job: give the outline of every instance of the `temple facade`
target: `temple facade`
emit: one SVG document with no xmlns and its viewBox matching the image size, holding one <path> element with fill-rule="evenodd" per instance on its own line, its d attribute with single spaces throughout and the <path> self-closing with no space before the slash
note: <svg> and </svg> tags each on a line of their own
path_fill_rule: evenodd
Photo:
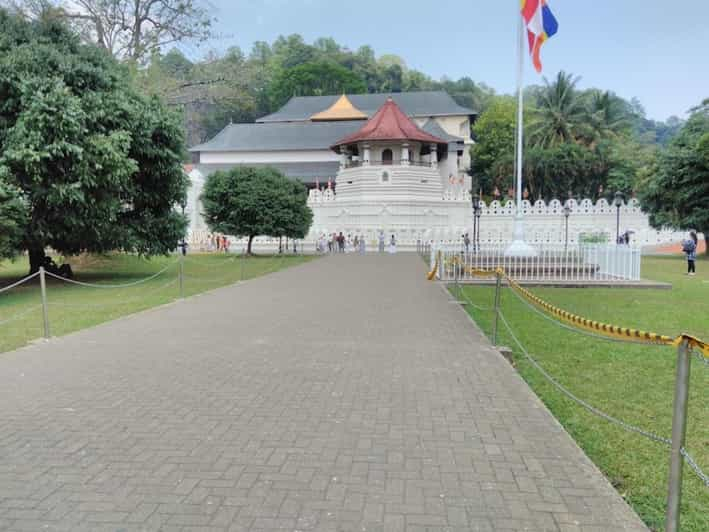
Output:
<svg viewBox="0 0 709 532">
<path fill-rule="evenodd" d="M 415 128 L 436 138 L 435 165 L 428 167 L 428 173 L 436 172 L 435 182 L 441 187 L 438 192 L 470 189 L 470 165 L 471 125 L 476 115 L 476 111 L 459 106 L 446 92 L 438 91 L 390 94 L 371 94 L 294 97 L 275 113 L 265 116 L 250 124 L 230 124 L 209 141 L 191 148 L 192 162 L 187 169 L 192 182 L 186 211 L 190 219 L 190 237 L 197 240 L 208 231 L 200 214 L 199 197 L 206 177 L 213 172 L 238 166 L 269 166 L 279 169 L 288 177 L 303 182 L 309 189 L 313 198 L 323 198 L 339 194 L 349 179 L 338 178 L 338 173 L 364 163 L 365 151 L 369 162 L 384 161 L 392 173 L 401 171 L 402 146 L 386 146 L 382 143 L 363 147 L 360 155 L 358 145 L 346 146 L 344 152 L 332 149 L 334 143 L 358 131 L 390 99 Z M 430 143 L 415 143 L 408 147 L 408 168 L 424 168 L 419 164 L 431 162 Z M 343 168 L 343 157 L 349 158 Z M 428 180 L 433 184 L 434 178 L 430 174 Z"/>
<path fill-rule="evenodd" d="M 194 161 L 187 169 L 192 182 L 185 211 L 190 220 L 189 239 L 193 249 L 200 249 L 208 239 L 209 232 L 202 217 L 199 197 L 206 178 L 213 171 L 240 166 L 271 166 L 304 183 L 309 189 L 308 203 L 314 215 L 310 232 L 301 245 L 312 250 L 320 237 L 341 232 L 350 237 L 365 238 L 373 247 L 382 231 L 389 238 L 393 234 L 402 249 L 415 249 L 418 242 L 455 242 L 465 233 L 473 234 L 473 216 L 470 177 L 470 127 L 476 112 L 459 106 L 444 92 L 416 92 L 385 95 L 374 94 L 292 98 L 282 109 L 251 124 L 230 124 L 211 140 L 191 149 Z M 526 238 L 529 242 L 542 244 L 576 242 L 583 233 L 604 233 L 612 240 L 618 230 L 632 230 L 636 243 L 653 245 L 682 238 L 675 232 L 653 230 L 635 200 L 625 203 L 619 210 L 602 200 L 595 204 L 587 200 L 567 202 L 567 210 L 557 201 L 531 203 L 525 200 L 522 206 L 527 222 Z M 477 233 L 483 243 L 509 242 L 512 236 L 514 204 L 495 202 L 488 205 L 478 202 Z M 260 237 L 253 242 L 256 250 L 273 251 L 279 243 L 268 237 Z M 237 241 L 233 249 L 240 249 Z"/>
</svg>

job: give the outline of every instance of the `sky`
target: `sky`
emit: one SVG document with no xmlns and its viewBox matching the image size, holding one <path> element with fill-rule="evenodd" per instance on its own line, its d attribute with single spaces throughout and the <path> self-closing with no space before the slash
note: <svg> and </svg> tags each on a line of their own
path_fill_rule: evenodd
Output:
<svg viewBox="0 0 709 532">
<path fill-rule="evenodd" d="M 401 56 L 409 66 L 438 79 L 444 75 L 454 79 L 465 76 L 486 84 L 503 93 L 512 93 L 516 85 L 516 28 L 519 0 L 363 0 L 336 2 L 332 0 L 209 0 L 217 19 L 215 30 L 221 37 L 195 48 L 184 50 L 194 60 L 210 49 L 221 51 L 235 44 L 248 53 L 253 42 L 259 40 L 271 42 L 280 35 L 300 33 L 308 43 L 319 37 L 331 37 L 351 50 L 368 43 L 378 55 L 391 53 Z M 525 84 L 542 83 L 542 76 L 553 78 L 560 69 L 581 76 L 580 88 L 596 87 L 611 90 L 625 98 L 637 97 L 651 119 L 664 120 L 673 115 L 684 117 L 687 111 L 709 96 L 709 0 L 549 0 L 549 4 L 559 23 L 559 33 L 547 42 L 542 49 L 543 72 L 541 77 L 534 71 L 528 59 L 525 65 Z"/>
</svg>

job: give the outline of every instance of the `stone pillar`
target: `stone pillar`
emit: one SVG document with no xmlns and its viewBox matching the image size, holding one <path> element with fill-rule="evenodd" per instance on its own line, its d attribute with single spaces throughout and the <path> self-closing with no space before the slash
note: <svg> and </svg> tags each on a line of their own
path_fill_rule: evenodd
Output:
<svg viewBox="0 0 709 532">
<path fill-rule="evenodd" d="M 370 145 L 368 144 L 364 144 L 363 147 L 363 156 L 362 165 L 365 166 L 369 166 L 370 162 Z"/>
<path fill-rule="evenodd" d="M 438 168 L 437 151 L 437 143 L 436 145 L 435 143 L 430 145 L 430 154 L 431 166 L 434 168 Z"/>
<path fill-rule="evenodd" d="M 400 165 L 405 166 L 409 165 L 410 160 L 409 157 L 409 144 L 407 143 L 403 143 L 401 149 Z"/>
<path fill-rule="evenodd" d="M 347 154 L 344 148 L 341 148 L 340 157 L 340 170 L 344 169 L 346 167 L 347 155 Z"/>
</svg>

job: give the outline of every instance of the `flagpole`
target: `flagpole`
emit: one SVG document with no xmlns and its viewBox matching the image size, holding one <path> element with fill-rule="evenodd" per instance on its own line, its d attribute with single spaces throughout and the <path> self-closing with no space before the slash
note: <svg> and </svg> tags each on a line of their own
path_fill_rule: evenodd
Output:
<svg viewBox="0 0 709 532">
<path fill-rule="evenodd" d="M 525 48 L 525 28 L 520 10 L 516 10 L 518 22 L 518 37 L 517 94 L 518 107 L 517 112 L 516 166 L 516 209 L 514 223 L 513 241 L 505 251 L 505 256 L 537 256 L 536 250 L 525 241 L 524 217 L 522 203 L 523 144 L 523 95 Z M 515 0 L 518 6 L 519 1 Z"/>
<path fill-rule="evenodd" d="M 523 152 L 523 89 L 524 67 L 524 27 L 522 17 L 518 11 L 518 54 L 517 77 L 517 98 L 518 102 L 517 109 L 517 146 L 516 153 L 517 157 L 516 166 L 516 194 L 517 216 L 522 217 L 522 174 Z"/>
</svg>

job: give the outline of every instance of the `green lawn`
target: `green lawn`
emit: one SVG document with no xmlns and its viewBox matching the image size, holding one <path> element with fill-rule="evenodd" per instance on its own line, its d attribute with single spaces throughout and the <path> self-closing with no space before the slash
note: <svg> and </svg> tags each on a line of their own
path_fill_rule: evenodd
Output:
<svg viewBox="0 0 709 532">
<path fill-rule="evenodd" d="M 516 335 L 543 367 L 576 395 L 612 415 L 666 437 L 670 438 L 676 351 L 672 348 L 610 342 L 593 338 L 563 329 L 533 312 L 516 298 L 507 288 L 502 291 L 502 309 Z M 672 282 L 672 290 L 590 288 L 586 289 L 532 288 L 533 293 L 570 312 L 604 322 L 672 335 L 684 332 L 709 340 L 709 260 L 699 260 L 697 277 L 684 276 L 686 264 L 681 257 L 644 257 L 642 277 L 649 279 Z M 593 415 L 558 392 L 516 351 L 515 360 L 520 373 L 591 458 L 652 529 L 663 530 L 669 459 L 669 448 L 628 432 Z M 705 472 L 709 472 L 709 366 L 693 358 L 691 373 L 689 415 L 686 446 Z M 685 464 L 682 511 L 682 531 L 705 532 L 709 530 L 709 491 Z M 494 287 L 464 287 L 465 293 L 472 302 L 482 306 L 492 307 Z M 468 312 L 489 336 L 492 322 L 492 312 L 473 309 L 469 304 Z M 500 345 L 515 346 L 500 323 Z"/>
<path fill-rule="evenodd" d="M 111 254 L 102 256 L 84 256 L 70 260 L 77 281 L 101 284 L 125 284 L 143 279 L 166 267 L 168 271 L 147 282 L 125 288 L 93 288 L 74 285 L 48 277 L 47 288 L 51 334 L 57 336 L 91 326 L 142 310 L 173 301 L 179 297 L 177 256 L 146 259 L 126 254 Z M 186 256 L 184 264 L 184 295 L 188 296 L 237 282 L 255 277 L 310 260 L 312 256 L 256 256 L 244 259 L 240 256 L 216 254 L 195 254 Z M 0 294 L 0 352 L 11 350 L 43 335 L 41 302 L 38 278 Z M 0 288 L 8 285 L 26 275 L 29 266 L 24 258 L 13 262 L 0 262 Z"/>
</svg>

